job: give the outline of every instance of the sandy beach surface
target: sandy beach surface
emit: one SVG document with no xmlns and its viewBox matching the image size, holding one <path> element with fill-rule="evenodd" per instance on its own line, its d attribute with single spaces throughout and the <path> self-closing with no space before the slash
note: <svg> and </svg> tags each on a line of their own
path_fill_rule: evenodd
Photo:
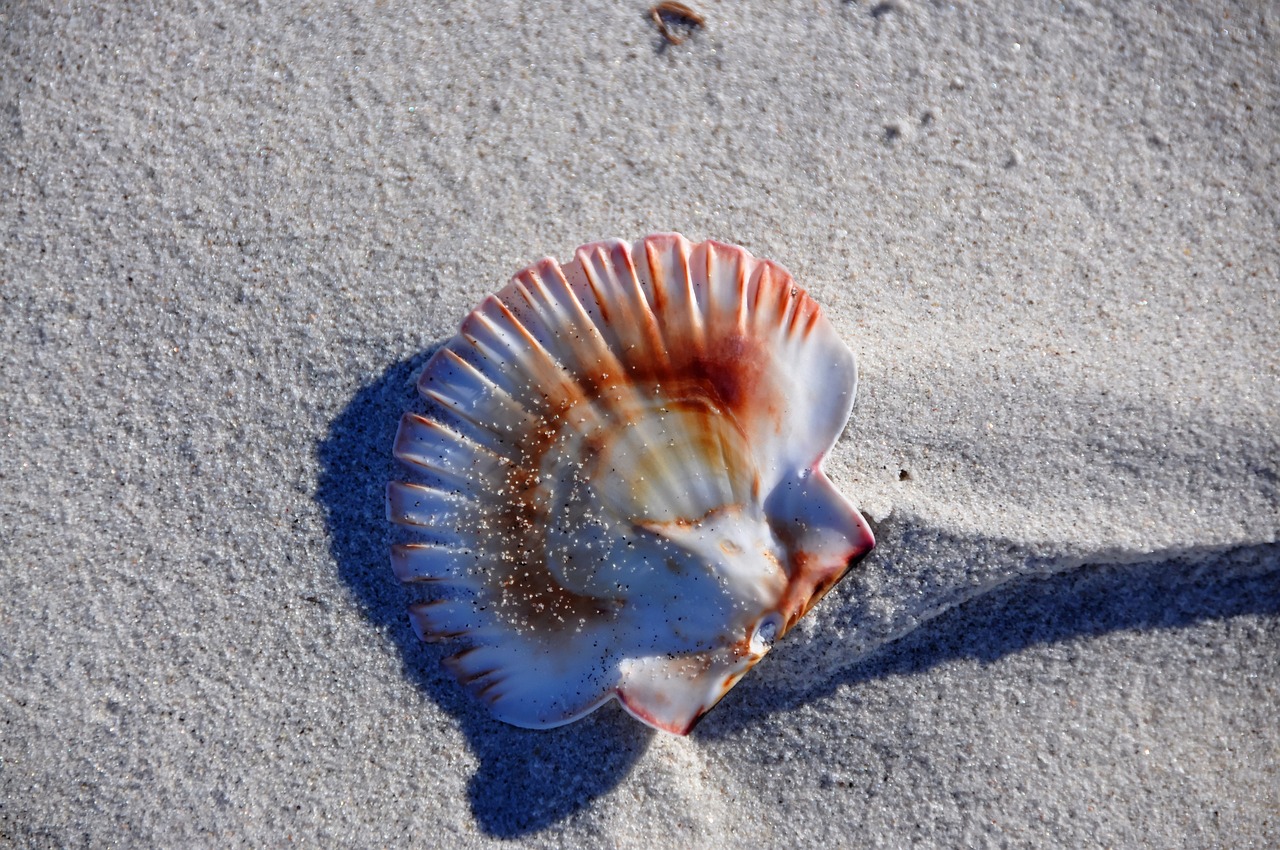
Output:
<svg viewBox="0 0 1280 850">
<path fill-rule="evenodd" d="M 1280 847 L 1280 11 L 1271 3 L 974 2 L 694 0 L 706 25 L 667 44 L 641 2 L 298 3 L 16 3 L 0 9 L 0 847 Z M 652 732 L 613 706 L 549 733 L 498 724 L 439 667 L 450 648 L 416 641 L 388 565 L 383 488 L 398 473 L 389 449 L 400 413 L 415 406 L 413 375 L 474 304 L 526 264 L 598 239 L 670 230 L 737 243 L 790 268 L 859 357 L 861 385 L 853 416 L 826 467 L 872 521 L 881 545 L 685 739 Z"/>
</svg>

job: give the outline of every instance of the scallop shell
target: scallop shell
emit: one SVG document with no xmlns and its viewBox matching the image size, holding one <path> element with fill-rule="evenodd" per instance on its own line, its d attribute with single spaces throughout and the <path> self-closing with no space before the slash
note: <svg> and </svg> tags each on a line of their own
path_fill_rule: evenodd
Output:
<svg viewBox="0 0 1280 850">
<path fill-rule="evenodd" d="M 445 591 L 411 607 L 412 624 L 423 639 L 462 638 L 467 646 L 445 663 L 503 722 L 541 729 L 571 722 L 615 697 L 632 715 L 659 729 L 683 735 L 875 544 L 869 526 L 822 472 L 821 463 L 850 415 L 856 387 L 855 359 L 814 302 L 781 266 L 717 241 L 692 244 L 677 234 L 658 234 L 632 244 L 616 240 L 582 246 L 565 267 L 547 258 L 518 273 L 505 289 L 485 300 L 427 365 L 418 383 L 429 412 L 403 416 L 393 451 L 415 478 L 388 486 L 388 518 L 417 530 L 416 540 L 393 547 L 393 571 L 403 582 L 436 584 Z"/>
</svg>

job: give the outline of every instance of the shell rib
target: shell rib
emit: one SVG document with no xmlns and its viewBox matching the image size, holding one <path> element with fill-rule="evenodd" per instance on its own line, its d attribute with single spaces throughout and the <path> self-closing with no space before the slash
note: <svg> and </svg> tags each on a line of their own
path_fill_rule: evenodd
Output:
<svg viewBox="0 0 1280 850">
<path fill-rule="evenodd" d="M 735 246 L 660 233 L 633 244 L 615 240 L 585 245 L 565 267 L 547 258 L 520 272 L 502 292 L 485 300 L 426 366 L 417 386 L 428 402 L 427 415 L 405 414 L 396 439 L 394 454 L 414 472 L 414 480 L 388 486 L 388 518 L 417 530 L 419 539 L 393 547 L 392 564 L 398 579 L 441 587 L 434 600 L 411 606 L 411 622 L 424 639 L 462 638 L 468 646 L 445 663 L 502 721 L 542 729 L 570 722 L 614 697 L 639 720 L 684 735 L 875 542 L 864 520 L 823 474 L 820 464 L 850 415 L 856 384 L 854 357 L 815 304 L 783 268 Z"/>
</svg>

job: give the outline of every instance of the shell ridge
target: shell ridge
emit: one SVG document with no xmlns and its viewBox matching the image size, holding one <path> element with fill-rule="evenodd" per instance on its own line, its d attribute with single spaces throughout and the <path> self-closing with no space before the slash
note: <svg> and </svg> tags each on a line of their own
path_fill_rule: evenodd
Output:
<svg viewBox="0 0 1280 850">
<path fill-rule="evenodd" d="M 402 418 L 393 447 L 393 457 L 417 470 L 440 477 L 458 488 L 472 491 L 476 483 L 473 479 L 477 466 L 482 466 L 486 472 L 493 470 L 504 458 L 448 429 L 439 423 L 407 412 Z"/>
<path fill-rule="evenodd" d="M 591 344 L 588 350 L 599 358 L 608 360 L 608 367 L 620 374 L 622 369 L 621 365 L 598 325 L 590 316 L 582 301 L 567 277 L 564 270 L 559 264 L 554 264 L 554 284 L 564 295 L 556 300 L 567 301 L 571 307 L 576 326 L 583 329 Z M 589 362 L 585 351 L 577 354 L 581 363 Z M 592 290 L 594 296 L 598 298 L 598 292 Z"/>
<path fill-rule="evenodd" d="M 712 242 L 708 249 L 708 276 L 706 288 L 715 329 L 713 336 L 721 338 L 735 337 L 746 338 L 751 335 L 748 319 L 747 301 L 744 297 L 747 274 L 759 263 L 744 249 Z"/>
<path fill-rule="evenodd" d="M 663 280 L 666 292 L 674 289 L 664 283 L 673 278 L 681 281 L 688 307 L 683 311 L 668 309 L 664 328 L 672 355 L 666 373 L 655 369 L 658 384 L 667 383 L 666 394 L 669 402 L 685 404 L 685 400 L 672 397 L 689 379 L 681 377 L 696 360 L 704 359 L 708 340 L 707 332 L 715 329 L 707 312 L 713 305 L 706 279 L 694 273 L 705 267 L 691 261 L 696 252 L 705 249 L 706 243 L 694 247 L 679 234 L 657 234 L 638 243 L 637 248 L 643 247 L 646 264 L 654 281 Z M 726 465 L 709 464 L 705 446 L 699 446 L 696 436 L 706 430 L 701 426 L 695 425 L 684 430 L 688 439 L 674 440 L 657 435 L 659 439 L 650 441 L 650 446 L 663 446 L 662 453 L 671 455 L 670 461 L 661 464 L 661 473 L 674 484 L 692 475 L 695 479 L 684 488 L 668 487 L 677 493 L 675 504 L 685 505 L 697 515 L 704 513 L 707 506 L 717 504 L 735 490 Z M 723 459 L 723 440 L 718 440 L 715 447 L 716 455 Z M 707 416 L 723 415 L 725 410 L 706 411 Z"/>
<path fill-rule="evenodd" d="M 684 320 L 688 329 L 687 334 L 690 347 L 696 351 L 703 351 L 706 347 L 706 325 L 705 316 L 702 306 L 699 302 L 698 290 L 691 272 L 686 277 L 684 282 L 685 290 L 685 297 L 688 307 Z M 711 262 L 709 249 L 707 263 Z"/>
<path fill-rule="evenodd" d="M 618 276 L 626 279 L 626 295 L 633 300 L 641 322 L 640 326 L 642 351 L 648 356 L 656 356 L 661 364 L 657 371 L 669 370 L 671 358 L 668 345 L 661 326 L 654 302 L 641 281 L 637 266 L 630 251 L 623 250 L 616 252 L 624 265 Z M 661 274 L 660 270 L 652 280 L 652 287 L 659 286 L 658 279 Z M 645 247 L 647 254 L 650 247 L 646 241 Z M 654 273 L 650 263 L 650 272 Z"/>
<path fill-rule="evenodd" d="M 527 269 L 529 277 L 528 283 L 518 277 L 513 282 L 511 292 L 522 299 L 529 315 L 523 321 L 511 310 L 513 317 L 523 325 L 529 337 L 534 340 L 548 370 L 535 383 L 544 396 L 549 396 L 548 390 L 559 384 L 572 385 L 574 389 L 561 394 L 563 403 L 579 402 L 584 396 L 581 387 L 585 376 L 585 363 L 577 357 L 572 344 L 566 338 L 574 335 L 556 329 L 566 327 L 572 332 L 573 326 L 559 309 L 556 301 L 549 296 L 539 278 Z"/>
<path fill-rule="evenodd" d="M 740 334 L 745 336 L 748 332 L 747 315 L 747 296 L 749 268 L 755 261 L 748 255 L 740 258 L 736 266 L 736 281 L 737 307 L 735 319 L 735 326 Z"/>
<path fill-rule="evenodd" d="M 626 352 L 630 349 L 629 338 L 625 335 L 634 325 L 634 320 L 625 309 L 629 306 L 624 300 L 609 297 L 610 293 L 618 290 L 606 280 L 605 272 L 612 268 L 606 263 L 596 264 L 605 256 L 603 246 L 597 244 L 579 249 L 576 261 L 584 276 L 591 295 L 591 301 L 600 315 L 600 321 L 594 323 L 609 348 L 625 363 Z"/>
<path fill-rule="evenodd" d="M 510 399 L 509 408 L 522 410 L 515 417 L 524 423 L 531 414 L 527 383 L 502 378 L 518 363 L 515 353 L 509 350 L 510 338 L 487 316 L 476 310 L 465 324 L 474 332 L 455 339 L 433 357 L 418 384 L 421 396 L 439 404 L 447 416 L 447 422 L 470 441 L 512 461 L 517 461 L 510 425 L 496 415 L 495 405 L 489 402 L 473 411 L 467 411 L 467 400 L 459 397 L 458 376 L 468 376 L 476 388 L 483 388 L 496 399 Z M 508 368 L 494 368 L 495 361 Z M 494 388 L 501 392 L 495 396 Z"/>
<path fill-rule="evenodd" d="M 583 399 L 593 396 L 599 399 L 612 374 L 614 381 L 624 373 L 623 368 L 598 327 L 581 303 L 558 264 L 550 261 L 539 268 L 544 274 L 537 278 L 537 302 L 534 306 L 544 324 L 551 328 L 552 322 L 548 315 L 553 316 L 565 328 L 564 332 L 551 334 L 555 344 L 554 355 L 579 385 Z"/>
<path fill-rule="evenodd" d="M 665 318 L 668 314 L 670 299 L 668 289 L 668 282 L 664 271 L 656 260 L 658 250 L 651 240 L 645 240 L 645 257 L 649 273 L 650 287 L 652 291 L 652 302 L 653 312 L 660 318 Z"/>
<path fill-rule="evenodd" d="M 617 675 L 613 662 L 593 649 L 588 635 L 581 646 L 556 659 L 522 639 L 501 644 L 487 643 L 476 644 L 443 660 L 448 670 L 461 680 L 479 687 L 470 688 L 475 695 L 490 705 L 495 717 L 523 728 L 550 728 L 567 723 L 590 712 L 612 697 Z M 469 636 L 474 639 L 481 633 L 474 632 Z"/>
<path fill-rule="evenodd" d="M 400 581 L 411 584 L 421 583 L 449 585 L 473 591 L 478 590 L 477 580 L 468 574 L 467 568 L 479 559 L 467 549 L 461 549 L 433 543 L 396 543 L 392 548 L 392 562 L 393 572 Z"/>
<path fill-rule="evenodd" d="M 654 370 L 659 376 L 667 371 L 667 345 L 658 329 L 657 320 L 629 254 L 610 243 L 579 249 L 577 260 L 589 284 L 591 293 L 602 316 L 619 315 L 633 319 L 638 315 L 645 316 L 643 322 L 629 321 L 622 334 L 615 334 L 612 327 L 603 328 L 593 321 L 590 326 L 599 337 L 608 354 L 609 369 L 616 376 L 608 382 L 609 392 L 598 396 L 597 401 L 615 428 L 633 430 L 643 435 L 636 442 L 650 446 L 666 445 L 661 434 L 642 412 L 652 403 L 641 392 L 642 387 L 633 382 L 622 380 L 622 376 L 636 373 L 635 358 L 659 352 L 664 356 L 663 365 Z M 628 339 L 626 332 L 638 326 L 643 326 L 648 340 Z M 609 291 L 619 294 L 615 303 L 606 306 Z M 666 490 L 666 497 L 677 499 L 681 496 L 678 490 Z M 607 263 L 603 272 L 595 265 L 597 261 Z M 608 287 L 599 282 L 606 279 L 612 282 Z M 606 322 L 610 327 L 618 322 Z"/>
<path fill-rule="evenodd" d="M 472 314 L 460 335 L 462 341 L 470 350 L 466 352 L 455 350 L 458 355 L 477 360 L 477 368 L 483 367 L 494 383 L 500 383 L 510 395 L 519 391 L 519 386 L 508 373 L 515 360 L 515 354 L 510 348 L 510 342 L 489 317 L 478 312 Z M 425 395 L 425 382 L 419 389 Z M 424 380 L 435 375 L 424 374 Z M 449 343 L 448 348 L 454 348 L 453 343 Z"/>
<path fill-rule="evenodd" d="M 410 605 L 409 610 L 411 621 L 420 638 L 427 641 L 436 641 L 467 636 L 476 636 L 482 629 L 471 603 L 456 599 L 438 599 Z"/>
<path fill-rule="evenodd" d="M 785 287 L 780 287 L 779 291 L 777 324 L 774 332 L 777 344 L 790 348 L 795 309 L 797 300 Z"/>
<path fill-rule="evenodd" d="M 518 419 L 526 427 L 532 427 L 536 420 L 535 416 L 527 410 L 525 404 L 513 396 L 509 390 L 493 380 L 489 373 L 478 368 L 447 346 L 441 352 L 456 371 L 455 376 L 459 372 L 469 380 L 472 387 L 478 391 L 480 397 L 471 399 L 480 403 L 493 414 L 505 414 Z M 459 399 L 456 394 L 450 394 L 451 407 L 458 409 L 466 403 L 466 399 Z M 457 381 L 446 381 L 445 386 L 455 391 L 464 389 L 464 385 Z M 441 391 L 435 390 L 437 400 L 444 396 Z"/>
<path fill-rule="evenodd" d="M 647 288 L 640 282 L 641 291 L 650 291 L 656 333 L 662 337 L 664 350 L 664 363 L 668 369 L 675 367 L 687 356 L 687 349 L 701 346 L 701 334 L 694 332 L 698 323 L 677 312 L 673 303 L 677 293 L 690 304 L 690 316 L 697 313 L 697 288 L 694 284 L 690 261 L 691 247 L 687 240 L 678 234 L 658 234 L 645 238 L 636 247 L 643 250 L 648 283 Z M 634 269 L 639 265 L 629 255 L 628 260 Z"/>
<path fill-rule="evenodd" d="M 477 353 L 485 359 L 499 375 L 507 375 L 518 362 L 520 350 L 516 341 L 508 331 L 500 315 L 496 317 L 492 314 L 494 308 L 488 299 L 469 315 L 462 327 L 462 335 Z M 510 379 L 514 381 L 514 375 Z"/>
<path fill-rule="evenodd" d="M 758 264 L 755 258 L 741 248 L 724 247 L 717 251 L 717 256 L 732 255 L 730 268 L 733 276 L 732 283 L 726 282 L 726 295 L 733 305 L 733 331 L 743 337 L 751 332 L 749 320 L 748 299 L 751 275 Z"/>
<path fill-rule="evenodd" d="M 620 243 L 609 242 L 586 246 L 578 252 L 580 266 L 590 285 L 593 304 L 602 317 L 597 325 L 609 346 L 624 364 L 628 365 L 637 352 L 645 351 L 646 339 L 643 331 L 646 321 L 642 314 L 648 312 L 647 300 L 641 295 L 637 297 L 638 288 L 635 282 L 635 268 L 630 262 L 626 262 L 626 283 L 614 257 L 621 247 Z"/>
<path fill-rule="evenodd" d="M 473 516 L 475 503 L 458 495 L 419 484 L 407 482 L 392 482 L 387 489 L 388 518 L 397 524 L 429 528 L 442 524 L 465 529 Z"/>
<path fill-rule="evenodd" d="M 693 488 L 688 486 L 687 471 L 705 467 L 705 459 L 690 451 L 689 441 L 673 438 L 667 433 L 671 418 L 652 415 L 653 400 L 644 398 L 632 383 L 619 383 L 612 391 L 592 399 L 577 396 L 586 388 L 577 388 L 573 404 L 564 412 L 571 418 L 578 416 L 579 410 L 596 413 L 625 436 L 614 440 L 624 457 L 615 452 L 613 459 L 640 465 L 650 474 L 642 482 L 649 503 L 678 505 L 687 504 L 692 498 L 696 504 L 704 504 L 709 498 L 700 479 Z M 620 267 L 615 265 L 611 273 L 621 283 L 630 280 L 619 291 L 630 297 L 635 312 L 643 311 L 653 319 L 644 290 L 633 271 L 634 266 L 628 263 Z M 537 307 L 540 300 L 529 287 L 521 286 L 514 290 L 539 313 L 539 321 L 547 322 L 546 313 Z M 572 359 L 557 364 L 567 372 L 584 371 L 583 365 Z M 531 325 L 527 327 L 531 336 L 539 341 L 547 335 Z M 628 256 L 615 250 L 612 255 L 621 263 Z M 546 356 L 553 363 L 557 353 L 548 348 Z M 546 261 L 540 268 L 548 268 L 553 265 Z M 523 284 L 523 274 L 516 278 Z M 592 430 L 579 425 L 578 430 Z"/>
<path fill-rule="evenodd" d="M 733 320 L 723 316 L 735 316 L 744 262 L 753 260 L 745 250 L 727 247 L 717 250 L 715 243 L 703 243 L 690 252 L 689 242 L 674 234 L 652 236 L 636 244 L 634 260 L 628 263 L 620 251 L 613 254 L 619 262 L 611 272 L 621 279 L 632 275 L 632 269 L 646 268 L 653 282 L 630 286 L 633 296 L 654 290 L 675 291 L 665 283 L 680 278 L 684 290 L 700 294 L 688 300 L 689 309 L 707 313 L 696 325 L 712 333 L 699 344 L 691 344 L 688 324 L 681 322 L 682 312 L 670 310 L 664 326 L 668 339 L 678 340 L 672 349 L 674 364 L 644 363 L 646 374 L 652 374 L 653 386 L 637 381 L 634 392 L 613 400 L 614 421 L 634 434 L 626 439 L 636 455 L 648 450 L 654 457 L 643 464 L 649 474 L 644 482 L 649 502 L 666 502 L 696 516 L 738 494 L 750 492 L 757 475 L 738 464 L 731 468 L 725 461 L 725 442 L 697 436 L 706 429 L 698 423 L 701 418 L 685 410 L 682 424 L 656 401 L 655 393 L 683 406 L 683 393 L 702 394 L 700 379 L 687 377 L 704 369 L 735 369 L 731 357 L 718 363 L 706 354 L 706 340 L 732 335 Z M 715 252 L 729 257 L 734 267 L 728 276 L 715 273 Z M 649 352 L 623 351 L 629 359 L 628 371 L 635 375 L 640 359 Z M 733 412 L 718 404 L 706 417 L 736 417 Z M 603 249 L 583 252 L 602 260 Z M 715 284 L 705 276 L 710 263 Z M 640 388 L 649 393 L 649 398 L 639 395 Z"/>
<path fill-rule="evenodd" d="M 649 299 L 668 353 L 668 360 L 680 358 L 680 348 L 696 344 L 696 317 L 691 308 L 696 306 L 696 288 L 692 281 L 691 255 L 694 248 L 686 238 L 677 233 L 659 233 L 644 239 L 638 244 L 644 248 L 645 270 L 649 272 L 640 280 L 641 288 L 653 294 Z M 681 301 L 685 302 L 686 310 L 678 310 Z"/>
<path fill-rule="evenodd" d="M 790 313 L 786 325 L 786 332 L 788 336 L 794 338 L 802 336 L 801 329 L 802 322 L 805 317 L 807 306 L 812 303 L 805 291 L 793 286 L 790 306 Z"/>
<path fill-rule="evenodd" d="M 475 349 L 485 365 L 485 369 L 454 353 L 470 373 L 474 372 L 498 404 L 486 404 L 483 409 L 488 418 L 468 414 L 458 408 L 457 402 L 438 399 L 438 392 L 432 389 L 424 390 L 422 395 L 439 401 L 458 417 L 482 432 L 494 435 L 497 445 L 468 430 L 468 436 L 513 462 L 520 462 L 519 440 L 512 444 L 513 428 L 518 423 L 517 433 L 528 433 L 543 425 L 546 415 L 569 406 L 578 395 L 571 389 L 562 372 L 555 371 L 553 377 L 557 378 L 551 386 L 545 383 L 550 366 L 532 381 L 499 381 L 496 376 L 503 373 L 489 367 L 488 344 L 476 338 Z M 520 363 L 539 362 L 539 355 L 531 354 L 519 359 L 512 353 L 512 362 Z M 540 363 L 553 365 L 549 355 L 540 356 Z M 490 325 L 498 332 L 498 326 Z"/>
<path fill-rule="evenodd" d="M 506 325 L 517 334 L 524 344 L 517 352 L 518 361 L 530 376 L 529 389 L 545 391 L 549 396 L 557 390 L 567 391 L 555 395 L 555 403 L 568 408 L 573 402 L 581 400 L 581 393 L 576 382 L 502 300 L 494 299 L 492 303 L 499 310 Z"/>
<path fill-rule="evenodd" d="M 578 250 L 575 261 L 582 272 L 592 296 L 592 302 L 601 312 L 601 323 L 595 323 L 607 325 L 613 321 L 607 310 L 607 301 L 603 296 L 603 284 L 595 272 L 591 250 L 598 250 L 598 246 L 585 246 Z"/>
<path fill-rule="evenodd" d="M 519 295 L 531 314 L 529 318 L 537 321 L 526 323 L 532 335 L 538 339 L 549 352 L 558 357 L 566 353 L 564 346 L 566 336 L 571 337 L 576 326 L 573 315 L 566 312 L 560 299 L 553 296 L 547 283 L 556 281 L 561 269 L 553 260 L 547 259 L 523 271 L 512 280 L 512 290 Z"/>
<path fill-rule="evenodd" d="M 628 412 L 635 408 L 635 392 L 629 384 L 621 381 L 613 385 L 616 389 L 613 394 L 599 393 L 592 394 L 588 382 L 589 361 L 580 357 L 572 345 L 560 352 L 560 357 L 542 344 L 537 334 L 526 328 L 523 332 L 531 342 L 530 348 L 538 357 L 540 368 L 533 370 L 531 385 L 542 397 L 539 407 L 547 408 L 547 413 L 559 419 L 582 416 L 589 420 L 610 420 L 618 427 L 626 427 L 634 417 Z M 608 348 L 607 342 L 596 325 L 588 320 L 588 336 L 601 344 L 585 344 L 586 353 L 608 354 L 608 365 L 615 366 L 618 374 L 624 373 L 624 367 Z M 508 308 L 503 316 L 510 316 L 510 322 L 519 323 L 519 318 Z M 532 294 L 522 287 L 526 297 Z"/>
<path fill-rule="evenodd" d="M 765 307 L 767 303 L 767 292 L 770 288 L 771 280 L 771 270 L 769 264 L 760 263 L 752 270 L 751 281 L 753 285 L 752 300 L 752 321 L 753 331 L 763 325 L 767 327 L 768 323 L 762 320 L 766 318 Z"/>
<path fill-rule="evenodd" d="M 458 400 L 435 389 L 431 389 L 424 394 L 426 398 L 437 403 L 454 417 L 456 422 L 465 423 L 470 427 L 469 437 L 474 441 L 491 445 L 495 452 L 504 453 L 499 447 L 509 447 L 501 430 L 501 423 L 488 421 L 469 411 Z M 493 443 L 488 443 L 481 434 L 493 437 Z"/>
</svg>

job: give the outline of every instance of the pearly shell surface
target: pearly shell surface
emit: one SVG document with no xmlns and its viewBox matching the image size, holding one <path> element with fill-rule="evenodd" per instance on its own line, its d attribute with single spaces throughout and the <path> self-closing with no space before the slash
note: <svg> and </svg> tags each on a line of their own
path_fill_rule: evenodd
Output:
<svg viewBox="0 0 1280 850">
<path fill-rule="evenodd" d="M 875 543 L 863 518 L 822 472 L 821 463 L 850 415 L 856 388 L 855 359 L 814 302 L 781 266 L 730 245 L 660 233 L 634 243 L 614 240 L 582 246 L 565 266 L 547 258 L 527 268 L 465 318 L 459 333 L 432 357 L 417 382 L 428 412 L 403 416 L 393 450 L 413 479 L 388 485 L 389 520 L 414 528 L 415 540 L 393 546 L 392 567 L 402 582 L 435 584 L 441 592 L 409 609 L 415 630 L 424 639 L 460 638 L 466 646 L 445 663 L 503 722 L 543 729 L 573 721 L 611 699 L 655 728 L 684 735 Z"/>
</svg>

